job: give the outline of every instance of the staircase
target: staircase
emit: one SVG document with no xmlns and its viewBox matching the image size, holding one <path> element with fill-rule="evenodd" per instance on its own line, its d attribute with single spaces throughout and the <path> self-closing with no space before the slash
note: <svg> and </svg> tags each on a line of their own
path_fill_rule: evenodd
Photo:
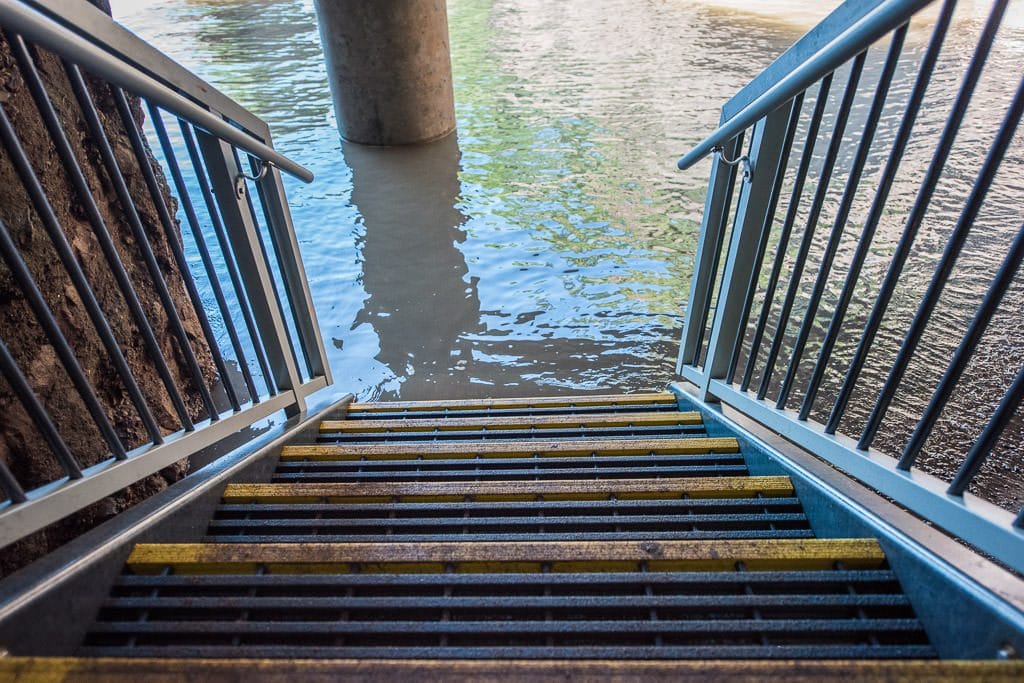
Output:
<svg viewBox="0 0 1024 683">
<path fill-rule="evenodd" d="M 341 419 L 322 421 L 316 443 L 285 445 L 270 483 L 229 483 L 201 544 L 137 544 L 79 652 L 80 656 L 180 658 L 533 659 L 928 659 L 936 654 L 878 543 L 872 538 L 819 538 L 786 476 L 750 476 L 737 438 L 707 436 L 700 413 L 681 409 L 672 393 L 568 398 L 350 404 Z"/>
</svg>

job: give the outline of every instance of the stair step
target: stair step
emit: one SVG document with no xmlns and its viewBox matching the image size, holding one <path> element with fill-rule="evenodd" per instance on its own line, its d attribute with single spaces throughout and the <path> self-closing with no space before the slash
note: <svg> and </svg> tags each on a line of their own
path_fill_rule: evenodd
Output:
<svg viewBox="0 0 1024 683">
<path fill-rule="evenodd" d="M 837 645 L 815 643 L 811 645 L 720 645 L 686 646 L 661 645 L 641 647 L 635 646 L 499 646 L 439 647 L 435 645 L 402 647 L 390 646 L 301 645 L 283 646 L 249 645 L 221 645 L 135 646 L 124 648 L 84 647 L 81 653 L 96 657 L 114 657 L 129 654 L 146 658 L 168 656 L 168 650 L 172 650 L 175 656 L 189 658 L 210 658 L 259 657 L 288 659 L 317 658 L 348 658 L 358 665 L 358 660 L 376 660 L 396 658 L 424 659 L 441 656 L 454 659 L 537 660 L 612 659 L 787 659 L 806 658 L 859 660 L 864 659 L 923 658 L 934 657 L 934 650 L 927 644 L 899 645 Z M 308 636 L 295 639 L 308 642 Z"/>
<path fill-rule="evenodd" d="M 452 502 L 559 501 L 606 500 L 612 497 L 621 500 L 692 498 L 720 498 L 761 496 L 774 497 L 790 497 L 795 492 L 788 476 L 761 476 L 757 477 L 724 477 L 602 480 L 596 481 L 563 480 L 504 482 L 463 482 L 355 483 L 302 484 L 228 484 L 221 498 L 226 503 L 316 503 Z"/>
<path fill-rule="evenodd" d="M 241 659 L 30 658 L 0 657 L 0 678 L 14 680 L 74 680 L 83 683 L 101 683 L 112 680 L 154 681 L 206 681 L 210 683 L 257 683 L 296 680 L 321 682 L 343 680 L 349 681 L 436 680 L 467 682 L 507 680 L 632 680 L 707 683 L 741 680 L 785 680 L 795 683 L 815 683 L 831 679 L 861 680 L 982 681 L 993 683 L 1016 683 L 1024 678 L 1023 661 L 917 660 L 826 660 L 810 659 L 801 661 L 755 660 L 736 661 L 705 659 L 698 661 L 617 660 L 585 659 L 573 661 L 483 660 L 378 659 L 360 662 L 344 659 L 325 661 L 286 659 L 267 660 Z"/>
<path fill-rule="evenodd" d="M 623 414 L 607 413 L 572 415 L 553 415 L 498 417 L 450 417 L 425 419 L 385 420 L 326 420 L 321 422 L 319 430 L 321 434 L 341 433 L 481 430 L 578 429 L 592 429 L 622 427 L 681 426 L 702 424 L 702 418 L 699 412 L 676 412 L 629 413 Z"/>
<path fill-rule="evenodd" d="M 472 543 L 461 542 L 443 543 L 393 544 L 383 543 L 137 544 L 126 563 L 134 573 L 155 573 L 172 567 L 175 573 L 250 573 L 260 568 L 272 572 L 307 573 L 359 571 L 378 572 L 513 571 L 635 571 L 642 567 L 651 570 L 717 571 L 731 569 L 742 563 L 747 570 L 808 569 L 832 569 L 838 562 L 848 568 L 879 568 L 886 559 L 876 540 L 869 539 L 770 540 L 558 542 Z"/>
<path fill-rule="evenodd" d="M 316 443 L 342 444 L 351 443 L 359 444 L 417 442 L 462 442 L 515 441 L 526 440 L 535 441 L 550 440 L 635 439 L 697 437 L 707 436 L 703 424 L 669 425 L 600 427 L 577 427 L 510 429 L 489 429 L 485 427 L 470 429 L 382 430 L 365 432 L 357 431 L 322 433 L 315 438 Z M 394 424 L 403 420 L 392 420 Z"/>
<path fill-rule="evenodd" d="M 392 544 L 384 554 L 368 555 L 368 544 L 342 546 L 306 545 L 291 557 L 269 556 L 275 546 L 239 546 L 256 555 L 224 557 L 225 546 L 163 546 L 163 557 L 176 561 L 173 573 L 137 563 L 140 545 L 128 566 L 155 573 L 120 576 L 81 652 L 98 656 L 342 658 L 440 658 L 513 657 L 523 659 L 610 657 L 628 659 L 791 657 L 931 657 L 935 655 L 893 572 L 879 567 L 885 561 L 877 544 L 857 538 L 829 542 L 694 543 Z M 758 566 L 757 548 L 771 550 L 772 563 L 803 564 L 805 569 L 747 571 Z M 220 549 L 202 558 L 220 564 L 215 575 L 179 563 L 196 560 L 195 548 Z M 535 561 L 558 556 L 572 561 L 571 573 Z M 629 573 L 601 571 L 622 566 L 624 556 L 636 571 Z M 864 569 L 836 569 L 833 560 L 841 557 L 845 566 L 864 565 Z M 425 567 L 424 560 L 470 560 Z M 396 557 L 413 562 L 412 566 L 386 562 Z M 383 568 L 405 573 L 372 573 Z M 519 573 L 490 573 L 497 568 Z"/>
<path fill-rule="evenodd" d="M 649 404 L 676 404 L 675 394 L 668 392 L 648 393 L 562 397 L 544 397 L 497 399 L 445 400 L 431 401 L 379 402 L 350 403 L 348 407 L 348 413 L 365 412 L 440 411 L 534 408 L 565 408 L 599 406 L 631 406 Z"/>
<path fill-rule="evenodd" d="M 604 481 L 595 486 L 579 481 L 496 483 L 483 482 L 415 484 L 229 485 L 209 527 L 205 541 L 241 543 L 280 542 L 383 542 L 586 540 L 699 540 L 753 538 L 812 538 L 813 534 L 796 498 L 782 498 L 794 492 L 787 477 L 741 477 L 701 479 Z"/>
<path fill-rule="evenodd" d="M 437 418 L 501 417 L 555 415 L 577 415 L 607 413 L 622 414 L 652 412 L 678 412 L 681 408 L 674 399 L 668 402 L 614 405 L 538 406 L 476 407 L 464 408 L 456 410 L 432 409 L 428 406 L 420 410 L 413 409 L 394 411 L 345 411 L 343 415 L 332 419 L 367 420 L 393 420 Z"/>
<path fill-rule="evenodd" d="M 294 471 L 285 464 L 273 477 L 274 482 L 285 483 L 294 481 L 313 482 L 360 482 L 383 481 L 395 482 L 442 481 L 509 481 L 559 479 L 571 476 L 584 480 L 627 479 L 643 475 L 676 477 L 739 476 L 748 473 L 742 458 L 732 458 L 727 461 L 717 458 L 712 463 L 678 464 L 679 460 L 698 456 L 661 456 L 672 461 L 667 462 L 650 458 L 639 466 L 613 467 L 613 463 L 589 461 L 584 465 L 574 462 L 572 467 L 546 468 L 541 465 L 554 465 L 550 461 L 520 460 L 517 468 L 493 469 L 475 466 L 481 461 L 428 461 L 450 463 L 437 471 L 418 466 L 425 461 L 393 461 L 293 463 Z"/>
<path fill-rule="evenodd" d="M 684 454 L 739 453 L 739 442 L 733 437 L 691 437 L 685 438 L 583 440 L 449 443 L 430 443 L 295 445 L 283 446 L 280 461 L 385 460 L 398 460 L 414 458 L 430 459 L 485 458 L 571 457 L 580 458 L 595 456 L 680 455 Z"/>
<path fill-rule="evenodd" d="M 484 635 L 497 634 L 513 636 L 543 634 L 618 634 L 625 636 L 637 634 L 681 635 L 708 634 L 737 635 L 750 632 L 755 633 L 786 634 L 795 637 L 810 633 L 921 632 L 920 622 L 915 619 L 783 619 L 764 620 L 756 619 L 688 620 L 654 621 L 649 620 L 588 620 L 551 622 L 531 620 L 503 621 L 476 621 L 472 620 L 425 622 L 421 621 L 360 621 L 322 623 L 303 621 L 279 621 L 271 622 L 205 621 L 113 622 L 96 624 L 92 634 L 135 634 L 272 635 L 308 634 L 323 635 L 389 634 L 414 631 L 424 634 Z"/>
<path fill-rule="evenodd" d="M 749 593 L 786 595 L 798 592 L 845 595 L 894 595 L 905 605 L 910 603 L 901 595 L 897 574 L 888 569 L 817 571 L 774 571 L 740 572 L 734 569 L 721 572 L 618 572 L 576 573 L 396 574 L 243 574 L 229 575 L 121 574 L 115 580 L 116 595 L 152 596 L 154 590 L 171 589 L 179 596 L 183 590 L 191 590 L 190 595 L 226 595 L 255 596 L 266 590 L 277 596 L 315 594 L 324 598 L 353 596 L 368 590 L 379 596 L 392 596 L 391 589 L 415 583 L 420 589 L 440 595 L 439 589 L 449 587 L 469 595 L 497 589 L 504 590 L 508 596 L 524 590 L 537 597 L 537 587 L 547 587 L 552 594 L 577 594 L 580 587 L 588 586 L 597 595 L 648 594 L 702 596 Z"/>
</svg>

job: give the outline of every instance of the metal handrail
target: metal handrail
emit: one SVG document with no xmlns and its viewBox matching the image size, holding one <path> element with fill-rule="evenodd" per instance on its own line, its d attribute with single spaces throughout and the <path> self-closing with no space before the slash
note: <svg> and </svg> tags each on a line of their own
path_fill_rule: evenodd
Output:
<svg viewBox="0 0 1024 683">
<path fill-rule="evenodd" d="M 941 379 L 933 386 L 910 440 L 891 455 L 872 446 L 940 299 L 1024 115 L 1024 74 L 1002 71 L 1000 77 L 1018 83 L 1002 111 L 970 190 L 963 193 L 959 217 L 947 224 L 947 240 L 912 320 L 891 331 L 903 339 L 887 370 L 857 440 L 838 430 L 856 387 L 865 388 L 861 377 L 921 228 L 996 40 L 1010 0 L 994 0 L 968 64 L 928 163 L 913 170 L 901 166 L 953 20 L 957 0 L 943 0 L 925 50 L 919 55 L 911 89 L 890 88 L 904 49 L 910 20 L 929 0 L 849 0 L 724 105 L 721 126 L 678 162 L 683 169 L 715 150 L 676 373 L 695 386 L 700 399 L 730 406 L 955 536 L 1024 573 L 1024 509 L 1015 515 L 967 491 L 1024 398 L 1024 368 L 1019 369 L 976 439 L 957 454 L 959 471 L 942 479 L 915 466 L 924 442 L 930 437 L 1003 298 L 1024 263 L 1024 225 L 1020 225 Z M 887 203 L 897 175 L 920 182 L 915 199 L 905 212 L 881 283 L 865 283 L 862 277 L 882 217 L 893 212 Z M 903 117 L 890 141 L 881 174 L 867 187 L 866 163 L 877 137 L 879 119 L 890 95 L 903 101 Z M 865 93 L 862 76 L 869 49 L 887 36 L 887 50 L 871 93 Z M 855 290 L 863 300 L 869 285 L 870 313 L 862 324 L 847 316 Z M 836 358 L 837 339 L 861 333 L 851 359 Z M 861 129 L 851 131 L 851 112 L 862 94 L 867 101 Z M 820 390 L 827 372 L 843 378 L 833 397 L 823 396 Z M 837 254 L 856 229 L 856 245 L 843 272 Z M 789 163 L 797 131 L 804 139 L 799 165 Z M 738 181 L 734 160 L 743 154 L 752 171 Z M 831 303 L 825 295 L 829 283 L 842 279 L 841 293 Z M 870 199 L 864 218 L 850 216 L 858 199 Z M 770 245 L 775 251 L 768 278 L 761 280 Z M 802 296 L 804 275 L 816 271 L 812 287 Z M 816 407 L 829 417 L 823 425 L 811 418 Z M 843 179 L 840 198 L 831 183 L 834 173 Z M 841 79 L 846 81 L 840 97 L 832 96 L 832 87 Z M 826 215 L 832 224 L 826 236 L 817 232 Z M 805 98 L 814 97 L 813 113 L 803 111 Z M 844 157 L 851 160 L 840 176 L 836 163 Z M 776 228 L 776 211 L 782 205 L 786 216 Z M 812 183 L 807 180 L 812 164 L 819 173 Z M 824 333 L 818 340 L 813 331 L 824 323 Z M 740 151 L 749 130 L 749 150 Z"/>
<path fill-rule="evenodd" d="M 914 14 L 934 0 L 886 0 L 820 47 L 801 57 L 796 67 L 776 79 L 770 87 L 729 118 L 705 139 L 678 160 L 678 169 L 686 170 L 768 114 L 784 104 L 873 43 L 910 19 Z M 765 73 L 775 70 L 770 65 Z"/>
<path fill-rule="evenodd" d="M 0 13 L 6 26 L 38 44 L 71 59 L 94 74 L 150 100 L 170 112 L 189 121 L 200 128 L 225 140 L 264 162 L 272 165 L 306 183 L 312 182 L 314 176 L 312 172 L 231 124 L 109 53 L 72 31 L 17 0 L 0 0 Z"/>
<path fill-rule="evenodd" d="M 284 170 L 308 182 L 312 173 L 275 151 L 267 124 L 87 4 L 58 0 L 0 0 L 0 25 L 24 84 L 22 104 L 36 111 L 82 214 L 68 218 L 54 210 L 49 190 L 23 142 L 22 116 L 13 116 L 7 99 L 0 103 L 0 152 L 8 158 L 56 258 L 52 265 L 69 278 L 110 371 L 104 381 L 120 382 L 130 408 L 115 420 L 143 426 L 129 444 L 115 426 L 111 408 L 102 401 L 44 295 L 45 282 L 28 266 L 17 234 L 23 227 L 0 220 L 0 258 L 86 409 L 85 413 L 105 444 L 105 453 L 71 447 L 19 363 L 19 350 L 0 338 L 0 371 L 63 475 L 25 482 L 0 459 L 0 548 L 27 536 L 279 412 L 294 416 L 305 410 L 307 396 L 331 384 L 331 375 L 280 173 Z M 52 51 L 71 91 L 65 106 L 77 108 L 97 156 L 82 158 L 51 96 L 50 72 L 41 72 L 37 47 Z M 83 268 L 62 221 L 72 221 L 94 239 L 108 277 L 101 282 Z M 153 164 L 160 161 L 182 211 L 180 224 Z M 110 319 L 99 300 L 123 301 L 129 316 L 119 324 Z M 183 284 L 183 299 L 175 300 L 168 288 L 168 271 Z M 168 399 L 171 412 L 157 423 L 152 401 Z M 141 373 L 149 373 L 159 395 L 139 390 Z M 110 224 L 115 220 L 127 229 L 129 241 L 120 245 Z M 230 342 L 219 339 L 209 318 L 218 314 Z M 213 380 L 219 381 L 228 409 L 213 401 Z M 155 247 L 168 250 L 172 272 L 160 265 Z M 145 362 L 129 364 L 124 349 L 135 347 Z M 145 225 L 140 215 L 140 201 L 148 207 L 154 225 Z M 188 385 L 199 402 L 190 410 L 183 399 Z M 183 324 L 182 317 L 188 314 L 198 326 L 193 337 Z M 96 186 L 86 179 L 90 171 L 109 181 Z M 191 266 L 185 234 L 201 265 Z M 178 358 L 181 380 L 170 371 L 170 358 Z M 209 357 L 210 380 L 196 359 Z M 136 105 L 149 115 L 145 126 L 136 118 Z M 172 119 L 181 135 L 173 137 L 165 119 Z M 150 293 L 154 306 L 143 306 L 142 291 Z M 177 357 L 166 354 L 165 340 L 177 348 Z M 244 386 L 232 381 L 234 361 Z M 115 142 L 123 142 L 127 154 L 114 153 Z M 100 114 L 97 86 L 108 110 Z M 142 270 L 125 266 L 129 259 L 138 259 Z M 127 172 L 142 181 L 130 189 Z M 159 339 L 155 331 L 165 329 L 171 339 Z M 213 295 L 212 303 L 203 298 L 202 286 Z M 120 212 L 114 220 L 99 207 Z"/>
</svg>

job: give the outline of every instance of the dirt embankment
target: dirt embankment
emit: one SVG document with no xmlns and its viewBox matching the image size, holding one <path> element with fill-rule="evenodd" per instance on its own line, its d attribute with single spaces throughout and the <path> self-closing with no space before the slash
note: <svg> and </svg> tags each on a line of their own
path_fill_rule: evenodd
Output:
<svg viewBox="0 0 1024 683">
<path fill-rule="evenodd" d="M 87 218 L 82 199 L 70 183 L 5 37 L 0 34 L 0 103 L 15 127 L 56 216 L 106 316 L 133 373 L 161 429 L 167 434 L 180 429 L 180 423 Z M 5 223 L 126 448 L 147 443 L 147 434 L 26 191 L 5 149 L 0 156 L 0 218 Z M 36 62 L 108 230 L 124 264 L 193 420 L 204 417 L 203 407 L 120 204 L 84 120 L 60 60 L 51 53 L 35 49 Z M 0 265 L 0 333 L 70 448 L 84 467 L 107 458 L 109 451 L 6 265 Z M 88 78 L 89 87 L 165 279 L 208 382 L 212 385 L 216 372 L 153 202 L 106 83 Z M 184 461 L 0 552 L 0 577 L 182 477 L 188 465 Z M 64 473 L 6 382 L 0 377 L 0 455 L 26 489 L 57 479 Z M 177 205 L 156 159 L 148 155 L 163 189 L 163 199 L 174 214 Z M 138 122 L 144 117 L 137 100 L 131 104 Z"/>
</svg>

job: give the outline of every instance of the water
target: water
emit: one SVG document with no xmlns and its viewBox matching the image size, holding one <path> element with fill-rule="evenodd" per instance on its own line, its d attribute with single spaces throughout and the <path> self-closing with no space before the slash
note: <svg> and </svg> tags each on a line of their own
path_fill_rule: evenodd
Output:
<svg viewBox="0 0 1024 683">
<path fill-rule="evenodd" d="M 459 135 L 425 147 L 379 150 L 340 143 L 333 118 L 312 3 L 300 0 L 114 0 L 115 17 L 272 124 L 277 148 L 315 171 L 315 184 L 288 183 L 289 197 L 337 388 L 370 399 L 529 395 L 596 390 L 631 391 L 663 388 L 671 380 L 707 179 L 707 162 L 686 173 L 676 172 L 673 161 L 715 127 L 720 105 L 838 3 L 797 0 L 600 0 L 450 0 L 449 13 Z M 856 435 L 900 340 L 893 331 L 912 314 L 976 170 L 1019 76 L 1024 34 L 1022 3 L 1012 3 L 1011 11 L 928 220 L 844 429 Z M 984 213 L 907 379 L 877 444 L 886 451 L 898 452 L 1024 213 L 1019 173 L 1002 173 Z M 988 338 L 922 462 L 928 470 L 949 474 L 948 450 L 962 454 L 1024 358 L 1024 344 L 1015 333 L 1024 307 L 1024 292 L 1016 285 L 993 327 L 1004 331 Z M 909 207 L 988 5 L 964 1 L 891 204 L 895 211 Z M 929 31 L 926 20 L 913 28 L 865 178 L 865 187 L 876 179 Z M 980 492 L 1006 506 L 1018 505 L 1023 494 L 1019 423 L 979 480 Z M 830 312 L 868 204 L 857 200 L 822 308 Z M 853 153 L 852 144 L 841 160 L 811 254 L 820 258 Z M 884 221 L 863 278 L 876 284 L 882 279 L 899 225 Z M 870 305 L 866 288 L 850 310 L 850 334 L 837 346 L 836 360 L 848 360 Z M 787 340 L 793 337 L 816 270 L 805 274 Z M 868 106 L 869 87 L 857 103 L 847 136 L 853 142 Z M 864 79 L 872 88 L 885 48 L 872 51 Z M 817 323 L 805 365 L 811 365 L 826 317 Z M 1019 168 L 1022 146 L 1017 138 L 1005 166 Z M 828 375 L 822 397 L 834 392 L 841 376 Z M 841 72 L 832 91 L 835 100 L 846 83 Z"/>
</svg>

